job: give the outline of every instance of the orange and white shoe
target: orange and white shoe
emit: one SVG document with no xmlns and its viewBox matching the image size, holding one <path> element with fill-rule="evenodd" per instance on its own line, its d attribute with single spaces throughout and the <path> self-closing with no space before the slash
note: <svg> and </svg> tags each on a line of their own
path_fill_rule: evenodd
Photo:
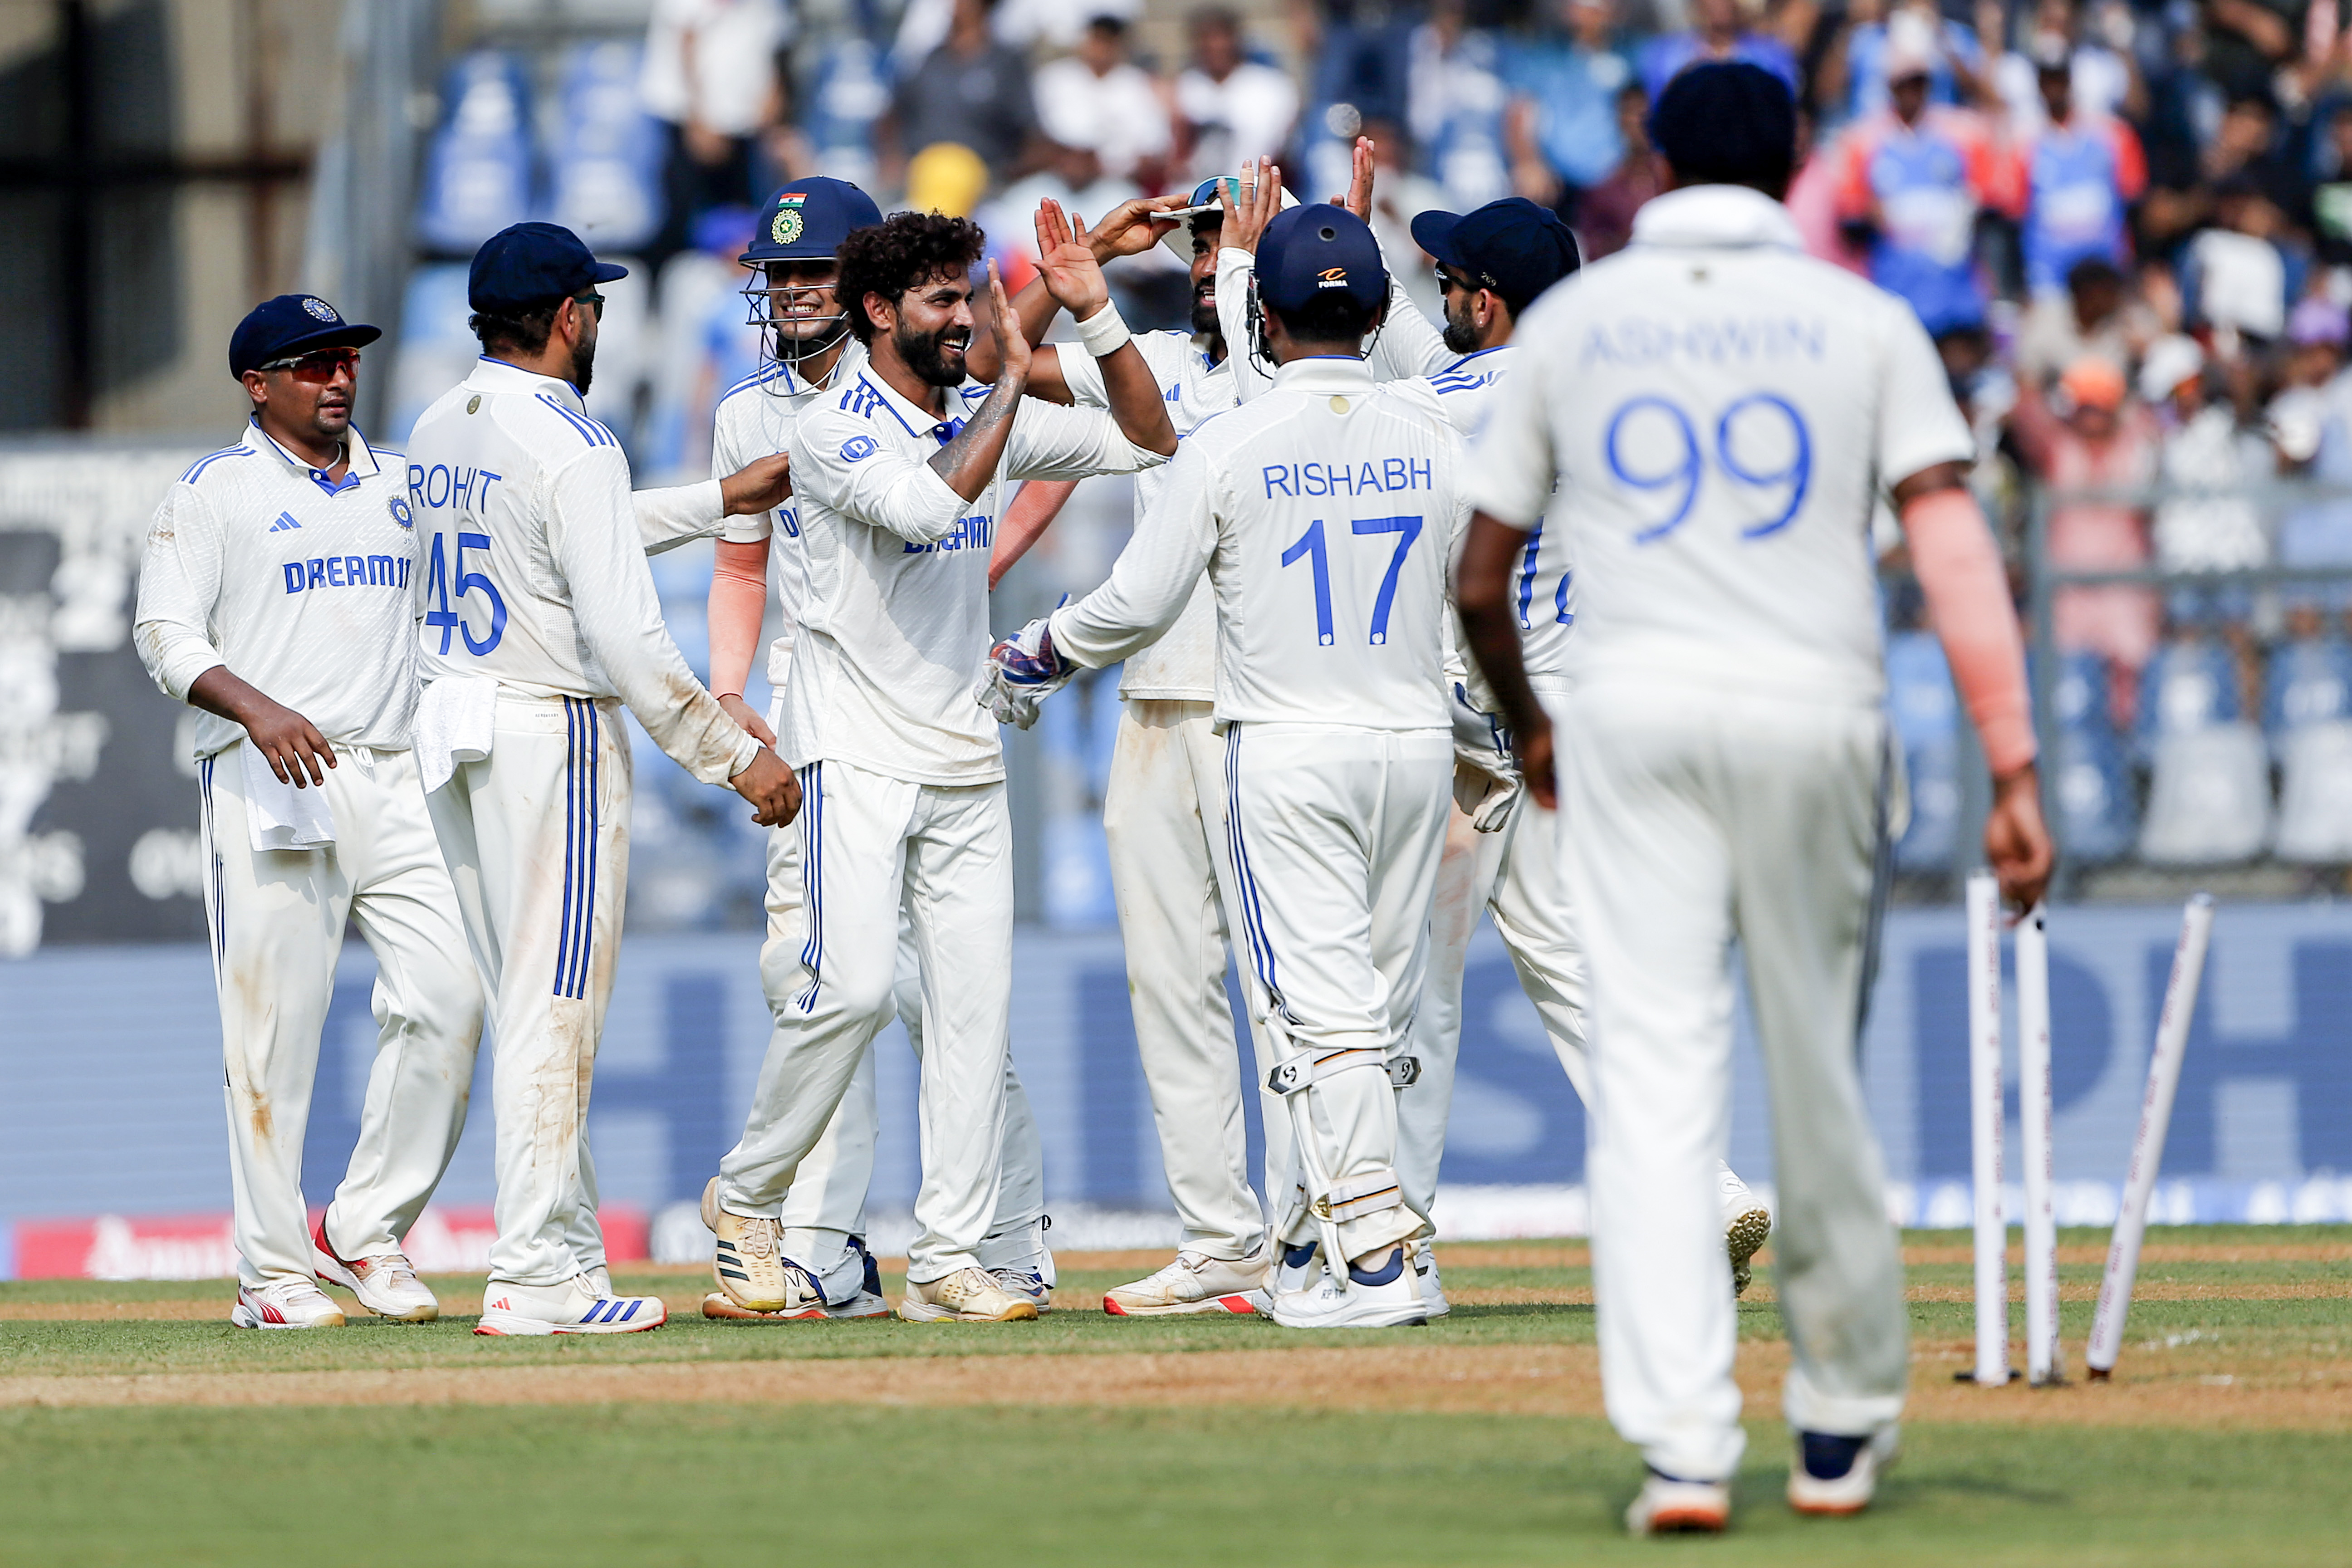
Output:
<svg viewBox="0 0 2352 1568">
<path fill-rule="evenodd" d="M 1216 1260 L 1196 1251 L 1182 1250 L 1171 1263 L 1141 1279 L 1112 1289 L 1104 1298 L 1104 1312 L 1115 1316 L 1201 1315 L 1221 1314 L 1256 1315 L 1257 1309 L 1251 1296 L 1265 1289 L 1270 1259 L 1268 1246 L 1262 1242 L 1257 1252 L 1237 1260 Z"/>
<path fill-rule="evenodd" d="M 1727 1483 L 1678 1479 L 1652 1470 L 1625 1515 L 1626 1527 L 1635 1537 L 1675 1533 L 1720 1533 L 1728 1527 L 1730 1510 L 1730 1489 Z"/>
<path fill-rule="evenodd" d="M 594 1290 L 584 1275 L 557 1286 L 537 1287 L 491 1280 L 485 1289 L 483 1311 L 474 1331 L 478 1334 L 529 1336 L 561 1334 L 602 1334 L 643 1331 L 659 1328 L 666 1322 L 666 1309 L 659 1298 L 604 1296 Z"/>
<path fill-rule="evenodd" d="M 259 1285 L 241 1285 L 229 1318 L 234 1326 L 250 1329 L 316 1329 L 345 1327 L 346 1317 L 312 1280 L 299 1278 L 273 1279 Z"/>
<path fill-rule="evenodd" d="M 1842 1516 L 1862 1512 L 1873 1501 L 1877 1479 L 1894 1464 L 1899 1453 L 1899 1428 L 1890 1425 L 1864 1438 L 1814 1433 L 1799 1433 L 1787 1490 L 1790 1506 L 1798 1513 L 1817 1516 Z"/>
<path fill-rule="evenodd" d="M 436 1296 L 420 1281 L 410 1261 L 399 1251 L 354 1259 L 342 1258 L 327 1244 L 323 1213 L 313 1232 L 314 1270 L 322 1282 L 339 1285 L 352 1291 L 362 1306 L 374 1315 L 394 1321 L 421 1322 L 436 1321 L 440 1313 Z"/>
</svg>

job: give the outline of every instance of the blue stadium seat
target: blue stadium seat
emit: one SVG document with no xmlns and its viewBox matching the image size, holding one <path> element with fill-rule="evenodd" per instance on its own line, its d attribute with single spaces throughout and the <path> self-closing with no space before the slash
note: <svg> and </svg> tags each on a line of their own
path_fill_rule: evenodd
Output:
<svg viewBox="0 0 2352 1568">
<path fill-rule="evenodd" d="M 890 88 L 883 53 L 862 37 L 851 37 L 831 47 L 820 59 L 803 126 L 822 174 L 871 187 L 875 181 L 874 125 L 889 104 Z"/>
<path fill-rule="evenodd" d="M 1960 798 L 1957 761 L 1957 701 L 1940 643 L 1931 632 L 1906 631 L 1889 634 L 1885 653 L 1890 721 L 1903 752 L 1910 802 L 1910 821 L 1894 853 L 1896 868 L 1904 872 L 1927 872 L 1948 868 L 1953 856 Z"/>
<path fill-rule="evenodd" d="M 2139 844 L 2140 856 L 2154 865 L 2200 866 L 2244 860 L 2261 852 L 2272 837 L 2269 758 L 2259 729 L 2242 716 L 2236 671 L 2227 649 L 2211 639 L 2189 638 L 2165 646 L 2142 675 L 2139 740 L 2151 766 L 2149 797 Z"/>
<path fill-rule="evenodd" d="M 449 67 L 444 85 L 445 119 L 429 144 L 417 220 L 417 235 L 426 247 L 444 255 L 467 257 L 499 229 L 530 217 L 534 183 L 528 91 L 521 60 L 499 50 L 481 50 L 461 57 Z"/>
<path fill-rule="evenodd" d="M 2274 743 L 2300 727 L 2318 722 L 2352 719 L 2352 647 L 2336 637 L 2321 637 L 2282 644 L 2272 656 L 2266 679 L 2264 725 Z"/>
<path fill-rule="evenodd" d="M 576 45 L 566 56 L 559 77 L 557 123 L 550 151 L 549 218 L 579 233 L 593 249 L 604 254 L 634 249 L 650 241 L 661 228 L 665 212 L 662 186 L 664 140 L 659 124 L 641 108 L 637 89 L 642 51 L 633 43 L 608 40 Z"/>
<path fill-rule="evenodd" d="M 2108 707 L 2105 670 L 2097 654 L 2078 652 L 2062 656 L 2053 688 L 2052 705 L 2057 722 L 2057 754 L 2049 778 L 2050 805 L 2067 860 L 2095 865 L 2127 854 L 2136 837 L 2137 816 L 2123 745 L 2114 727 Z"/>
<path fill-rule="evenodd" d="M 2237 676 L 2227 647 L 2211 638 L 2192 637 L 2165 644 L 2147 667 L 2141 677 L 2137 739 L 2144 754 L 2150 754 L 2161 737 L 2194 733 L 2241 719 Z"/>
<path fill-rule="evenodd" d="M 2352 863 L 2352 647 L 2335 637 L 2297 641 L 2283 646 L 2273 656 L 2267 680 L 2264 721 L 2282 776 L 2278 826 L 2273 848 L 2282 859 L 2308 864 Z"/>
</svg>

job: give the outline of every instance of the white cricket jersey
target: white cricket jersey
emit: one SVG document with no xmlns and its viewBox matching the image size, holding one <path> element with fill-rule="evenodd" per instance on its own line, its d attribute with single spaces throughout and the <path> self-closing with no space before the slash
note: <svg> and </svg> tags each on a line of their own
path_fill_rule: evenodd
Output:
<svg viewBox="0 0 2352 1568">
<path fill-rule="evenodd" d="M 1220 657 L 1216 714 L 1219 722 L 1282 722 L 1407 731 L 1450 726 L 1442 668 L 1447 562 L 1466 510 L 1458 493 L 1461 443 L 1423 383 L 1375 384 L 1370 367 L 1357 358 L 1311 358 L 1282 366 L 1266 392 L 1247 407 L 1204 422 L 1183 443 L 1158 502 L 1100 588 L 1052 616 L 1055 647 L 1077 663 L 1098 668 L 1124 656 L 1173 621 L 1205 567 L 1217 599 Z"/>
<path fill-rule="evenodd" d="M 790 364 L 779 362 L 736 384 L 722 395 L 715 414 L 712 466 L 713 477 L 724 477 L 761 458 L 790 450 L 793 433 L 802 414 L 820 400 L 826 390 L 841 388 L 861 373 L 867 362 L 866 349 L 852 336 L 845 344 L 832 373 L 823 385 L 805 381 Z M 767 668 L 769 684 L 781 689 L 788 676 L 792 650 L 806 590 L 805 563 L 799 550 L 798 494 L 778 507 L 755 515 L 727 517 L 718 537 L 737 543 L 782 538 L 783 547 L 771 546 L 770 560 L 782 613 L 782 632 L 771 645 Z"/>
<path fill-rule="evenodd" d="M 1797 231 L 1780 204 L 1743 187 L 1701 186 L 1666 194 L 1642 209 L 1630 248 L 1585 268 L 1534 304 L 1515 334 L 1528 354 L 1471 457 L 1467 487 L 1474 505 L 1510 525 L 1569 532 L 1578 568 L 1577 636 L 1567 641 L 1569 675 L 1636 669 L 1874 703 L 1883 686 L 1878 603 L 1868 533 L 1880 487 L 1975 451 L 1933 345 L 1908 306 L 1857 277 L 1802 254 Z"/>
<path fill-rule="evenodd" d="M 425 675 L 485 676 L 527 695 L 620 699 L 664 751 L 704 783 L 723 784 L 750 763 L 759 747 L 697 679 L 666 631 L 632 500 L 628 461 L 612 433 L 586 415 L 572 384 L 487 358 L 419 418 L 409 447 L 409 500 L 422 531 L 416 569 Z"/>
<path fill-rule="evenodd" d="M 1213 596 L 1204 579 L 1172 626 L 1157 641 L 1129 658 L 1123 665 L 1119 691 L 1126 698 L 1212 702 L 1216 688 L 1216 624 Z M 1180 440 L 1205 420 L 1237 405 L 1238 397 L 1230 360 L 1213 363 L 1191 335 L 1172 330 L 1137 334 L 1133 339 L 1166 398 L 1169 415 Z M 1097 362 L 1080 343 L 1056 345 L 1065 381 L 1078 405 L 1108 408 L 1108 394 Z M 1165 468 L 1139 473 L 1135 481 L 1134 518 L 1139 528 L 1165 484 Z"/>
<path fill-rule="evenodd" d="M 988 609 L 988 566 L 1005 480 L 1139 471 L 1166 459 L 1129 443 L 1109 414 L 1022 399 L 996 473 L 978 497 L 967 502 L 929 465 L 992 390 L 973 382 L 948 394 L 945 419 L 902 397 L 869 365 L 799 417 L 790 449 L 806 578 L 800 630 L 793 653 L 780 732 L 786 759 L 796 766 L 834 758 L 908 782 L 949 785 L 987 783 L 1003 777 L 998 725 L 971 698 L 972 684 L 992 644 Z"/>
<path fill-rule="evenodd" d="M 248 423 L 240 443 L 199 459 L 169 490 L 157 510 L 144 547 L 135 616 L 134 644 L 149 674 L 166 693 L 184 701 L 194 680 L 218 665 L 310 721 L 330 742 L 391 751 L 409 747 L 418 687 L 412 581 L 417 549 L 400 454 L 373 450 L 355 427 L 347 437 L 348 471 L 338 483 Z M 242 725 L 204 711 L 194 726 L 195 756 L 210 756 L 245 738 Z"/>
</svg>

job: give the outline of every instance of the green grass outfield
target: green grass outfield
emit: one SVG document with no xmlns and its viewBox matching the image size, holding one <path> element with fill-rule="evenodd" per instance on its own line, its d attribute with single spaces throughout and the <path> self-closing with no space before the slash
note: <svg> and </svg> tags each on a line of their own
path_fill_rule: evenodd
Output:
<svg viewBox="0 0 2352 1568">
<path fill-rule="evenodd" d="M 1067 1310 L 1030 1325 L 713 1324 L 677 1310 L 692 1279 L 650 1272 L 615 1281 L 668 1296 L 673 1323 L 656 1334 L 537 1341 L 476 1338 L 464 1319 L 412 1329 L 358 1317 L 343 1333 L 248 1334 L 226 1326 L 226 1289 L 217 1284 L 28 1282 L 0 1285 L 0 1565 L 253 1563 L 282 1559 L 421 1568 L 462 1564 L 929 1564 L 1247 1565 L 1528 1564 L 1633 1560 L 1731 1563 L 2352 1563 L 2352 1226 L 2155 1231 L 2150 1247 L 2244 1247 L 2244 1258 L 2150 1262 L 2142 1281 L 2176 1298 L 2137 1304 L 2119 1379 L 2189 1387 L 2217 1382 L 2344 1389 L 2345 1415 L 2315 1430 L 2265 1430 L 2252 1405 L 2224 1431 L 2182 1419 L 2136 1426 L 1916 1419 L 1874 1511 L 1853 1521 L 1799 1521 L 1780 1503 L 1789 1449 L 1777 1422 L 1754 1421 L 1730 1539 L 1631 1542 L 1617 1521 L 1640 1477 L 1637 1458 L 1594 1416 L 1263 1408 L 634 1403 L 551 1405 L 352 1405 L 46 1408 L 25 1403 L 31 1379 L 819 1358 L 1275 1350 L 1298 1345 L 1545 1348 L 1590 1360 L 1591 1308 L 1526 1300 L 1466 1305 L 1429 1329 L 1300 1337 L 1250 1320 L 1138 1322 Z M 1966 1292 L 1965 1235 L 1906 1236 L 1936 1256 L 1910 1265 L 1920 1384 L 1947 1378 L 1970 1319 Z M 1590 1284 L 1583 1269 L 1465 1247 L 1446 1275 L 1456 1291 L 1570 1296 Z M 206 1312 L 180 1321 L 71 1321 L 36 1314 L 107 1305 Z M 1748 1340 L 1780 1338 L 1775 1309 L 1757 1302 L 1740 1313 Z M 2077 1376 L 2090 1302 L 2062 1313 Z M 1116 1272 L 1068 1270 L 1066 1290 L 1100 1289 Z M 2068 1285 L 2095 1284 L 2095 1263 L 2064 1267 Z M 1986 1401 L 2096 1398 L 2008 1391 Z M 266 1402 L 268 1377 L 234 1380 Z"/>
</svg>

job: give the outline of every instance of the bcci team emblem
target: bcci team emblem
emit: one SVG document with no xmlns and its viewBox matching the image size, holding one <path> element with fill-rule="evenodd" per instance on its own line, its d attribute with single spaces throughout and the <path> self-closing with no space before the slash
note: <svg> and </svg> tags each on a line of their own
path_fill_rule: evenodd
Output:
<svg viewBox="0 0 2352 1568">
<path fill-rule="evenodd" d="M 332 308 L 318 299 L 306 297 L 301 303 L 305 310 L 321 322 L 333 323 L 337 319 L 336 313 Z"/>
<path fill-rule="evenodd" d="M 777 212 L 772 225 L 772 236 L 774 243 L 781 245 L 793 245 L 801 237 L 804 230 L 803 219 L 800 212 L 791 207 L 785 207 Z"/>
<path fill-rule="evenodd" d="M 389 501 L 389 510 L 394 521 L 404 529 L 413 529 L 413 514 L 408 500 L 394 495 Z"/>
</svg>

